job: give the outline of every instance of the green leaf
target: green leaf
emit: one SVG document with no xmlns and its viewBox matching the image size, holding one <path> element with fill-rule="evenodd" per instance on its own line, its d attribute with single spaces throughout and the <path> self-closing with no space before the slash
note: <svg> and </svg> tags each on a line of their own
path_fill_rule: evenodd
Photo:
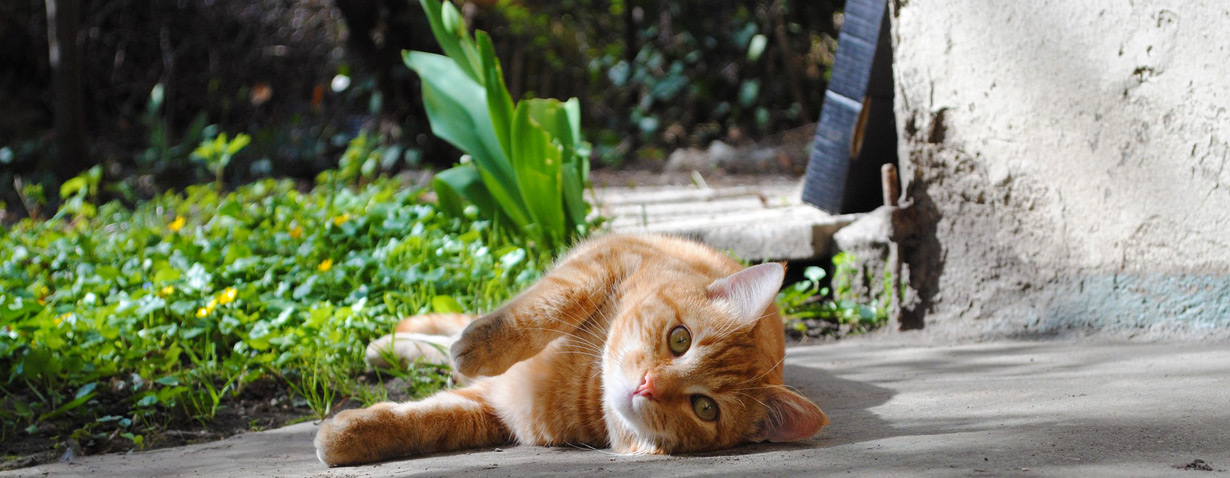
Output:
<svg viewBox="0 0 1230 478">
<path fill-rule="evenodd" d="M 241 217 L 243 211 L 241 206 L 238 201 L 232 199 L 224 202 L 216 213 L 221 216 L 227 216 L 236 218 Z"/>
<path fill-rule="evenodd" d="M 484 89 L 461 72 L 455 64 L 441 55 L 411 51 L 405 53 L 405 63 L 421 77 L 424 103 L 433 133 L 471 155 L 482 181 L 495 201 L 518 229 L 522 229 L 532 221 L 524 204 L 511 166 L 495 136 Z"/>
<path fill-rule="evenodd" d="M 574 143 L 578 141 L 582 138 L 581 127 L 580 123 L 581 119 L 580 103 L 576 96 L 563 103 L 565 113 L 567 114 L 569 128 L 573 138 Z"/>
<path fill-rule="evenodd" d="M 90 394 L 97 386 L 97 382 L 91 382 L 79 388 L 74 397 L 78 399 Z"/>
<path fill-rule="evenodd" d="M 478 207 L 480 211 L 488 212 L 496 210 L 495 202 L 483 183 L 478 173 L 472 165 L 460 165 L 435 175 L 433 182 L 433 187 L 437 194 L 438 203 L 442 210 L 455 217 L 463 217 L 463 206 L 460 201 L 463 198 Z"/>
<path fill-rule="evenodd" d="M 565 167 L 561 170 L 561 177 L 562 181 L 561 188 L 569 228 L 573 229 L 586 224 L 586 217 L 588 213 L 588 207 L 583 195 L 584 182 L 579 176 L 575 168 Z"/>
<path fill-rule="evenodd" d="M 433 35 L 446 55 L 474 82 L 479 83 L 483 81 L 479 72 L 479 60 L 474 51 L 473 42 L 470 38 L 463 19 L 455 7 L 447 1 L 441 2 L 437 0 L 420 0 L 429 22 Z"/>
<path fill-rule="evenodd" d="M 488 108 L 494 132 L 506 156 L 512 158 L 511 145 L 511 125 L 513 109 L 513 102 L 505 84 L 498 59 L 494 53 L 494 48 L 489 37 L 486 32 L 478 31 L 477 38 L 486 79 L 485 85 Z"/>
<path fill-rule="evenodd" d="M 75 399 L 62 405 L 58 408 L 50 412 L 43 414 L 38 417 L 38 421 L 43 421 L 54 418 L 79 407 L 87 402 L 94 397 L 95 393 L 91 391 L 88 391 L 84 394 L 78 394 Z"/>
<path fill-rule="evenodd" d="M 233 155 L 237 153 L 245 147 L 251 142 L 251 137 L 246 134 L 240 133 L 226 146 L 226 155 Z"/>
<path fill-rule="evenodd" d="M 561 189 L 561 155 L 559 147 L 552 144 L 550 135 L 531 118 L 531 111 L 544 102 L 525 100 L 518 105 L 514 113 L 512 141 L 515 161 L 514 166 L 522 196 L 540 232 L 540 237 L 550 245 L 560 244 L 565 236 L 564 216 Z M 544 119 L 551 116 L 543 110 Z"/>
<path fill-rule="evenodd" d="M 156 383 L 166 386 L 176 386 L 180 385 L 179 379 L 174 376 L 168 375 L 155 380 L 155 384 Z"/>
<path fill-rule="evenodd" d="M 463 313 L 464 310 L 461 306 L 452 296 L 442 295 L 437 295 L 433 297 L 431 301 L 433 312 L 440 313 Z"/>
<path fill-rule="evenodd" d="M 64 182 L 61 186 L 60 191 L 60 197 L 63 199 L 73 195 L 79 191 L 89 188 L 86 178 L 82 176 L 78 176 Z"/>
</svg>

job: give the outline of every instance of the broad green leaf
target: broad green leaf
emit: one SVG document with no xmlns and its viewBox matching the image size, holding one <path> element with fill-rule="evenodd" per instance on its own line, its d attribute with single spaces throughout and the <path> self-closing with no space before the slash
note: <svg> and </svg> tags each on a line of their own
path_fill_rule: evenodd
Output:
<svg viewBox="0 0 1230 478">
<path fill-rule="evenodd" d="M 481 212 L 496 211 L 494 200 L 484 186 L 478 173 L 472 165 L 460 165 L 437 174 L 433 180 L 433 187 L 437 193 L 438 203 L 441 209 L 455 217 L 462 217 L 463 211 L 462 198 L 477 206 Z"/>
<path fill-rule="evenodd" d="M 438 0 L 420 0 L 429 22 L 433 35 L 446 55 L 473 81 L 480 84 L 484 81 L 479 73 L 479 62 L 476 54 L 470 54 L 474 49 L 465 24 L 460 14 L 452 4 L 446 0 L 442 2 Z"/>
<path fill-rule="evenodd" d="M 490 39 L 486 32 L 478 31 L 477 38 L 486 79 L 485 85 L 488 107 L 493 129 L 506 157 L 512 158 L 511 145 L 511 124 L 513 109 L 513 102 L 509 94 L 503 79 L 502 70 Z"/>
<path fill-rule="evenodd" d="M 574 142 L 578 141 L 582 138 L 581 131 L 581 114 L 579 101 L 575 96 L 564 102 L 564 109 L 568 117 L 569 128 L 573 136 Z"/>
<path fill-rule="evenodd" d="M 566 235 L 565 231 L 561 187 L 561 156 L 559 147 L 551 143 L 550 135 L 531 118 L 531 112 L 536 102 L 527 100 L 519 103 L 514 113 L 512 139 L 515 162 L 514 167 L 523 199 L 528 208 L 536 226 L 550 246 L 559 244 Z"/>
<path fill-rule="evenodd" d="M 425 108 L 434 134 L 470 154 L 483 181 L 494 200 L 513 221 L 516 228 L 522 229 L 532 221 L 523 203 L 514 173 L 495 136 L 487 106 L 484 89 L 461 72 L 455 63 L 440 55 L 411 51 L 405 54 L 406 65 L 416 71 L 422 80 L 422 88 Z"/>
<path fill-rule="evenodd" d="M 561 188 L 565 209 L 569 222 L 568 227 L 575 230 L 576 227 L 586 224 L 587 206 L 583 196 L 584 183 L 578 176 L 575 168 L 565 167 L 561 170 L 561 177 L 562 181 Z"/>
</svg>

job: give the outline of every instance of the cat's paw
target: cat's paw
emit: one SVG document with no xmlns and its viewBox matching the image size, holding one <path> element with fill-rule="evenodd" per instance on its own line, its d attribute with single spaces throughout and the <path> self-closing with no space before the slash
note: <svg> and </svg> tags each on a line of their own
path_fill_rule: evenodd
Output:
<svg viewBox="0 0 1230 478">
<path fill-rule="evenodd" d="M 527 346 L 525 339 L 503 314 L 498 311 L 475 319 L 464 331 L 461 336 L 452 346 L 450 350 L 455 370 L 468 377 L 491 376 L 499 375 L 521 359 L 523 348 Z"/>
<path fill-rule="evenodd" d="M 332 418 L 323 422 L 314 440 L 317 458 L 323 463 L 329 466 L 347 466 L 373 462 L 382 459 L 373 443 L 378 443 L 381 438 L 368 433 L 372 419 L 370 411 L 366 409 L 344 410 Z"/>
</svg>

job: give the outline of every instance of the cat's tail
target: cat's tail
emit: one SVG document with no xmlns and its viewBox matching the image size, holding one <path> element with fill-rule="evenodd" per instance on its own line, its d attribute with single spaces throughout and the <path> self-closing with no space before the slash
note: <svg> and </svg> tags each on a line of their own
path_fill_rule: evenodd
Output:
<svg viewBox="0 0 1230 478">
<path fill-rule="evenodd" d="M 390 368 L 392 364 L 396 363 L 404 367 L 418 360 L 452 366 L 449 349 L 474 317 L 462 314 L 424 314 L 405 319 L 398 323 L 392 334 L 383 336 L 369 344 L 366 350 L 365 361 L 371 368 Z"/>
</svg>

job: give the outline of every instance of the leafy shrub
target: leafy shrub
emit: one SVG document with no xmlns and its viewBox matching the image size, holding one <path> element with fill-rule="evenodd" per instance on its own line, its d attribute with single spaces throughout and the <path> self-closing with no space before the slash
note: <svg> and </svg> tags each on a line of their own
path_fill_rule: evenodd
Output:
<svg viewBox="0 0 1230 478">
<path fill-rule="evenodd" d="M 451 3 L 434 0 L 420 0 L 435 36 L 446 56 L 416 51 L 405 53 L 405 63 L 421 77 L 424 102 L 433 133 L 467 153 L 471 160 L 437 175 L 433 183 L 442 208 L 457 217 L 462 210 L 462 199 L 474 205 L 487 217 L 542 246 L 558 247 L 585 233 L 587 206 L 582 194 L 589 170 L 589 147 L 581 138 L 579 101 L 574 98 L 564 102 L 553 99 L 525 99 L 514 104 L 504 83 L 502 71 L 489 36 L 481 30 L 476 33 L 477 41 L 470 35 L 460 13 Z"/>
<path fill-rule="evenodd" d="M 172 420 L 194 419 L 207 423 L 230 398 L 261 378 L 279 378 L 323 415 L 338 397 L 350 394 L 355 375 L 362 370 L 364 345 L 405 316 L 432 311 L 476 311 L 491 308 L 536 278 L 549 257 L 497 239 L 490 221 L 481 220 L 471 207 L 460 218 L 445 215 L 396 180 L 378 177 L 359 189 L 323 185 L 302 193 L 292 181 L 264 180 L 225 194 L 210 186 L 192 186 L 182 193 L 166 193 L 131 210 L 114 202 L 100 205 L 90 203 L 97 178 L 89 176 L 65 184 L 66 204 L 78 204 L 76 213 L 63 210 L 48 221 L 24 220 L 0 231 L 0 433 L 0 439 L 37 432 L 43 420 L 66 420 L 103 438 L 120 431 L 137 445 L 142 427 L 160 427 Z"/>
</svg>

